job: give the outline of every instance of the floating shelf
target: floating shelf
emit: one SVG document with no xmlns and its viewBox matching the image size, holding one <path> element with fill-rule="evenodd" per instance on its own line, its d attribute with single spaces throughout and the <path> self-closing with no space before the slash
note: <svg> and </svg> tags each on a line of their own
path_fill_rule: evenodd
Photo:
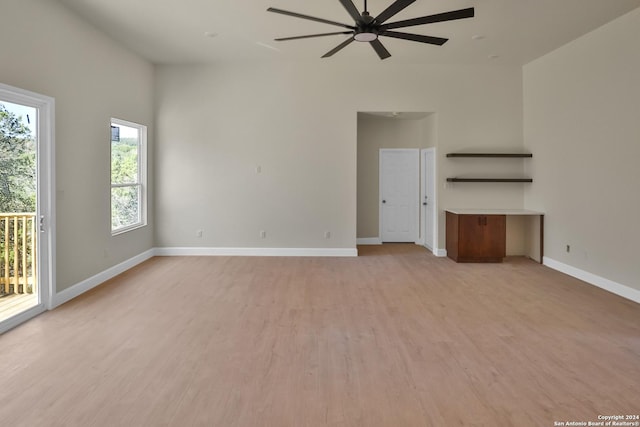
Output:
<svg viewBox="0 0 640 427">
<path fill-rule="evenodd" d="M 531 158 L 533 157 L 532 153 L 500 153 L 478 152 L 460 152 L 456 153 L 447 153 L 447 158 Z M 451 178 L 447 178 L 447 182 L 481 182 L 504 183 L 532 183 L 534 179 L 528 178 L 464 178 L 453 177 Z"/>
<path fill-rule="evenodd" d="M 516 182 L 529 183 L 533 182 L 533 179 L 529 178 L 447 178 L 447 182 Z"/>
<path fill-rule="evenodd" d="M 478 158 L 531 158 L 533 155 L 530 153 L 447 153 L 445 157 L 455 157 Z"/>
</svg>

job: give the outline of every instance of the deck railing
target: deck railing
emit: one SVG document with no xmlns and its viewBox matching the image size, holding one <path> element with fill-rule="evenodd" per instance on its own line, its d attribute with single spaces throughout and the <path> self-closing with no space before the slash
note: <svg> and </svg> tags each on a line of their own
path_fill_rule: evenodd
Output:
<svg viewBox="0 0 640 427">
<path fill-rule="evenodd" d="M 37 226 L 35 213 L 0 213 L 0 295 L 35 293 L 37 281 L 36 250 Z"/>
</svg>

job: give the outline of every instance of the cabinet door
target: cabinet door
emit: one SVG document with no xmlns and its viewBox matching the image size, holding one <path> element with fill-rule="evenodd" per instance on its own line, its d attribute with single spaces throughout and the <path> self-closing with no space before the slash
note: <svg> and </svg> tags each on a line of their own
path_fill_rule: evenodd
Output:
<svg viewBox="0 0 640 427">
<path fill-rule="evenodd" d="M 460 261 L 475 262 L 501 262 L 506 253 L 506 215 L 460 215 L 459 220 L 459 251 L 458 256 Z"/>
<path fill-rule="evenodd" d="M 481 215 L 459 215 L 459 257 L 463 258 L 478 259 L 486 256 L 486 242 L 484 220 L 485 216 Z"/>
<path fill-rule="evenodd" d="M 485 251 L 484 255 L 488 258 L 499 258 L 500 260 L 506 256 L 506 215 L 485 215 L 483 222 L 483 229 L 485 246 L 484 247 Z"/>
</svg>

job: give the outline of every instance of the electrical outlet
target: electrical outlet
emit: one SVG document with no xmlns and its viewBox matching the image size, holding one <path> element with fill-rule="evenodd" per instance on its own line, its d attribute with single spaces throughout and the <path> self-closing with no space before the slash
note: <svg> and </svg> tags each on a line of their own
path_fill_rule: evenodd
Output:
<svg viewBox="0 0 640 427">
<path fill-rule="evenodd" d="M 330 239 L 331 237 L 331 233 L 330 231 L 326 231 L 324 234 L 325 239 Z"/>
<path fill-rule="evenodd" d="M 198 238 L 202 238 L 203 236 L 203 231 L 202 229 L 198 229 L 197 231 L 196 229 L 196 237 Z"/>
<path fill-rule="evenodd" d="M 260 230 L 260 238 L 262 239 L 266 239 L 266 231 L 262 230 L 261 232 Z"/>
</svg>

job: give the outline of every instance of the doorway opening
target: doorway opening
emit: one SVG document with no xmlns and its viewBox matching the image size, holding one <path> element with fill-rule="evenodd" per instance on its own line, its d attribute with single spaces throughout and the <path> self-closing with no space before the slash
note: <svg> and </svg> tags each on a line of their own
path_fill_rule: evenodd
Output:
<svg viewBox="0 0 640 427">
<path fill-rule="evenodd" d="M 437 253 L 437 191 L 435 170 L 437 141 L 436 114 L 428 112 L 359 112 L 357 131 L 357 244 L 364 245 L 381 244 L 385 241 L 406 241 L 424 246 L 431 251 Z M 402 152 L 414 152 L 417 173 L 412 173 L 412 182 L 401 185 L 411 193 L 411 202 L 415 207 L 414 215 L 392 216 L 394 222 L 403 218 L 412 222 L 402 237 L 387 236 L 384 232 L 386 219 L 384 213 L 400 213 L 402 210 L 389 208 L 387 199 L 383 193 L 381 153 Z M 409 231 L 413 227 L 413 234 Z"/>
</svg>

